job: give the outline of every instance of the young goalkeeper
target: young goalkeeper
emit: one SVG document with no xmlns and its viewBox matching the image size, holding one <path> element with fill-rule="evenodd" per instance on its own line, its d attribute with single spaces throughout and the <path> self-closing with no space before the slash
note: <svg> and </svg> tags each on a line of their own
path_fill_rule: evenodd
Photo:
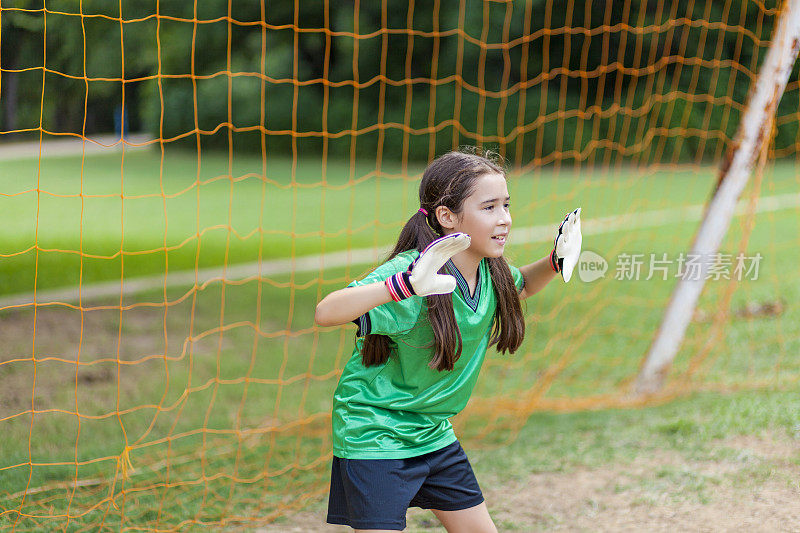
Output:
<svg viewBox="0 0 800 533">
<path fill-rule="evenodd" d="M 491 159 L 468 153 L 450 152 L 434 160 L 424 171 L 419 190 L 421 209 L 406 223 L 388 260 L 362 279 L 326 296 L 317 306 L 315 320 L 322 327 L 354 322 L 357 326 L 355 351 L 345 366 L 334 395 L 332 418 L 333 434 L 333 462 L 327 521 L 361 530 L 403 530 L 405 526 L 408 506 L 431 509 L 448 531 L 496 531 L 474 473 L 448 419 L 466 406 L 488 347 L 496 344 L 499 351 L 513 353 L 523 341 L 525 325 L 520 301 L 540 291 L 559 271 L 568 282 L 581 249 L 580 208 L 568 214 L 558 230 L 553 251 L 538 261 L 519 268 L 508 265 L 503 255 L 512 222 L 504 170 Z"/>
</svg>

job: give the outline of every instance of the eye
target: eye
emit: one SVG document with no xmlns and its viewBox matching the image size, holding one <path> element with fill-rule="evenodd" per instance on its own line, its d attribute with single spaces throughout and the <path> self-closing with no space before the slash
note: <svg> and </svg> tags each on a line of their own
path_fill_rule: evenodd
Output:
<svg viewBox="0 0 800 533">
<path fill-rule="evenodd" d="M 485 207 L 484 210 L 491 210 L 495 207 L 492 205 Z"/>
<path fill-rule="evenodd" d="M 511 208 L 510 207 L 510 203 L 505 203 L 504 206 L 507 209 Z"/>
</svg>

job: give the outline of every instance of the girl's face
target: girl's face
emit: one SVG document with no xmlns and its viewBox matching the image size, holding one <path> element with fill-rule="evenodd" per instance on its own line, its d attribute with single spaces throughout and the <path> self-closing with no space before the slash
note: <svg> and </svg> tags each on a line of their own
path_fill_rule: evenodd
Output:
<svg viewBox="0 0 800 533">
<path fill-rule="evenodd" d="M 505 245 L 512 223 L 510 212 L 510 200 L 505 177 L 498 173 L 487 173 L 478 178 L 473 191 L 463 202 L 461 213 L 454 218 L 452 232 L 462 232 L 468 234 L 471 238 L 471 244 L 467 251 L 479 257 L 499 257 L 503 255 Z"/>
</svg>

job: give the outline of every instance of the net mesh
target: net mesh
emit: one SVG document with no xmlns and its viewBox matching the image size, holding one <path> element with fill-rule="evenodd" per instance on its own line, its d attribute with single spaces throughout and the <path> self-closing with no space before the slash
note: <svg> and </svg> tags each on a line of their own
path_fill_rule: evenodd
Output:
<svg viewBox="0 0 800 533">
<path fill-rule="evenodd" d="M 558 281 L 525 302 L 527 340 L 513 357 L 489 352 L 470 404 L 453 422 L 458 436 L 475 448 L 507 444 L 534 412 L 642 405 L 694 391 L 795 387 L 800 375 L 795 257 L 798 241 L 798 75 L 793 72 L 771 132 L 663 390 L 644 401 L 630 391 L 676 281 L 693 269 L 686 252 L 717 179 L 717 162 L 734 146 L 733 137 L 780 11 L 776 3 L 667 0 L 632 2 L 476 1 L 336 4 L 321 2 L 22 2 L 1 4 L 0 154 L 6 222 L 0 241 L 0 314 L 5 347 L 0 354 L 0 430 L 0 524 L 22 531 L 61 528 L 171 530 L 202 526 L 249 527 L 270 522 L 326 495 L 329 476 L 331 396 L 353 345 L 354 327 L 321 328 L 313 325 L 314 307 L 324 295 L 369 272 L 383 259 L 405 221 L 416 211 L 419 178 L 427 160 L 465 143 L 495 150 L 506 158 L 514 226 L 506 257 L 518 267 L 546 256 L 563 213 L 583 206 L 584 249 L 597 254 L 568 286 Z"/>
</svg>

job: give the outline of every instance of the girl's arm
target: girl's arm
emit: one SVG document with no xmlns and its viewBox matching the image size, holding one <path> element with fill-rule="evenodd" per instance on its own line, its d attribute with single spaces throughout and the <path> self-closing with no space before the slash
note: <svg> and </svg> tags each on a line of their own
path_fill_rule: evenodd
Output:
<svg viewBox="0 0 800 533">
<path fill-rule="evenodd" d="M 348 323 L 359 317 L 368 311 L 378 306 L 392 301 L 391 295 L 384 281 L 381 281 L 361 286 L 349 287 L 332 292 L 320 301 L 316 308 L 315 323 L 320 326 L 334 326 Z"/>
<path fill-rule="evenodd" d="M 521 300 L 529 297 L 537 293 L 541 290 L 553 279 L 558 275 L 551 265 L 550 253 L 548 255 L 533 263 L 520 267 L 520 271 L 524 277 L 525 283 L 524 287 L 519 296 Z"/>
<path fill-rule="evenodd" d="M 552 252 L 543 258 L 533 263 L 524 266 L 519 269 L 525 280 L 525 286 L 520 294 L 520 299 L 524 299 L 537 293 L 541 290 L 560 272 L 565 282 L 570 280 L 574 268 L 578 261 L 582 244 L 581 226 L 580 222 L 581 208 L 577 209 L 566 215 L 564 220 L 559 227 Z"/>
<path fill-rule="evenodd" d="M 394 274 L 386 280 L 354 287 L 348 287 L 334 292 L 325 297 L 317 306 L 315 316 L 315 324 L 322 326 L 334 326 L 349 323 L 377 306 L 393 301 L 399 301 L 414 295 L 421 297 L 432 294 L 448 294 L 456 288 L 456 279 L 449 275 L 438 274 L 439 269 L 455 254 L 469 247 L 471 241 L 468 235 L 461 233 L 453 233 L 435 240 L 423 251 L 406 272 Z"/>
</svg>

